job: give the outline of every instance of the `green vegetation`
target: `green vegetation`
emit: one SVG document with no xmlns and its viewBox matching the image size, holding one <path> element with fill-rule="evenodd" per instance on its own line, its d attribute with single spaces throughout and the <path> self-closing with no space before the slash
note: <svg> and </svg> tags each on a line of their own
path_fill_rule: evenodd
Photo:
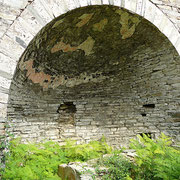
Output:
<svg viewBox="0 0 180 180">
<path fill-rule="evenodd" d="M 112 147 L 108 146 L 104 138 L 102 138 L 101 141 L 91 141 L 89 144 L 75 145 L 75 142 L 71 141 L 72 140 L 66 141 L 66 145 L 63 147 L 65 154 L 68 159 L 69 162 L 79 161 L 82 162 L 92 159 L 100 157 L 104 154 L 112 153 Z"/>
<path fill-rule="evenodd" d="M 53 180 L 60 179 L 57 175 L 57 168 L 59 164 L 78 161 L 83 162 L 90 159 L 99 158 L 95 167 L 96 174 L 92 174 L 93 178 L 101 177 L 101 179 L 106 180 L 179 180 L 180 178 L 180 151 L 170 146 L 172 142 L 170 138 L 162 134 L 157 140 L 153 140 L 144 134 L 142 138 L 139 134 L 136 139 L 131 139 L 130 147 L 136 151 L 137 156 L 135 156 L 134 161 L 130 162 L 128 159 L 121 155 L 121 151 L 112 151 L 111 147 L 107 145 L 104 138 L 100 141 L 93 141 L 88 144 L 76 145 L 75 142 L 68 140 L 64 146 L 57 145 L 58 143 L 49 141 L 44 143 L 34 144 L 21 144 L 19 139 L 15 139 L 10 142 L 10 155 L 7 155 L 6 160 L 6 168 L 3 170 L 1 180 Z M 102 158 L 102 154 L 111 154 L 113 155 Z"/>
<path fill-rule="evenodd" d="M 139 134 L 137 139 L 132 139 L 131 142 L 130 147 L 135 150 L 136 150 L 137 156 L 135 159 L 135 164 L 134 168 L 135 176 L 137 180 L 141 179 L 142 180 L 179 180 L 180 178 L 180 151 L 175 149 L 172 147 L 170 147 L 171 143 L 172 143 L 171 139 L 163 134 L 156 140 L 153 140 L 149 138 L 144 134 L 142 138 Z"/>
<path fill-rule="evenodd" d="M 74 141 L 67 141 L 66 146 L 59 146 L 58 143 L 53 142 L 49 141 L 50 142 L 35 144 L 21 144 L 19 139 L 15 139 L 10 142 L 10 156 L 6 157 L 6 167 L 2 174 L 2 180 L 52 180 L 61 179 L 57 175 L 58 164 L 67 163 L 71 161 L 85 161 L 94 158 L 99 158 L 102 154 L 111 153 L 112 150 L 106 143 L 103 139 L 100 141 L 93 141 L 88 144 L 79 145 L 75 145 Z"/>
<path fill-rule="evenodd" d="M 114 153 L 112 156 L 101 159 L 100 160 L 97 165 L 96 168 L 96 174 L 102 178 L 100 179 L 107 180 L 131 180 L 130 175 L 131 177 L 131 171 L 133 164 L 127 159 L 121 155 Z M 101 168 L 104 167 L 106 168 Z"/>
<path fill-rule="evenodd" d="M 136 151 L 136 155 L 134 159 L 134 162 L 130 162 L 126 157 L 126 159 L 121 155 L 115 154 L 107 158 L 100 159 L 99 163 L 96 167 L 96 171 L 97 175 L 93 175 L 96 177 L 99 176 L 105 180 L 121 180 L 119 179 L 126 180 L 180 180 L 180 151 L 170 146 L 172 142 L 171 139 L 163 134 L 156 140 L 153 140 L 144 134 L 142 138 L 139 134 L 136 139 L 131 139 L 130 147 Z"/>
</svg>

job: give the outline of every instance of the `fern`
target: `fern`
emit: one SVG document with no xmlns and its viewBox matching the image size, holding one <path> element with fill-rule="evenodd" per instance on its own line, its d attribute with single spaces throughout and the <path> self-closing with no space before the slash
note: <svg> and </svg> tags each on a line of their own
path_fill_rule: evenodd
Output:
<svg viewBox="0 0 180 180">
<path fill-rule="evenodd" d="M 76 145 L 75 141 L 67 140 L 66 145 L 62 147 L 57 143 L 50 141 L 44 143 L 34 144 L 21 144 L 19 139 L 15 139 L 10 142 L 10 156 L 7 156 L 6 167 L 2 175 L 2 180 L 7 180 L 5 179 L 12 180 L 54 180 L 61 179 L 57 175 L 58 164 L 67 163 L 71 161 L 85 161 L 89 159 L 99 157 L 103 154 L 110 152 L 111 149 L 105 142 L 93 141 L 88 144 Z"/>
<path fill-rule="evenodd" d="M 87 161 L 87 160 L 99 157 L 103 154 L 111 153 L 112 152 L 112 148 L 109 146 L 107 144 L 104 140 L 98 141 L 91 141 L 89 144 L 75 145 L 75 142 L 73 141 L 67 140 L 66 143 L 65 147 L 64 145 L 63 147 L 67 157 L 68 157 L 70 161 Z"/>
<path fill-rule="evenodd" d="M 132 163 L 130 162 L 121 155 L 115 153 L 114 152 L 112 156 L 100 159 L 96 167 L 96 170 L 97 176 L 101 176 L 101 179 L 106 180 L 132 180 L 131 175 Z M 101 167 L 106 167 L 105 169 L 99 168 Z"/>
<path fill-rule="evenodd" d="M 160 137 L 156 141 L 151 139 L 147 136 L 144 133 L 143 137 L 142 137 L 138 135 L 138 139 L 135 139 L 131 140 L 130 148 L 131 146 L 131 148 L 136 150 L 137 155 L 136 160 L 136 165 L 134 169 L 135 169 L 137 179 L 154 179 L 161 180 L 159 179 L 167 180 L 171 180 L 180 179 L 180 151 L 177 150 L 169 146 L 172 143 L 170 138 L 166 136 L 162 133 Z"/>
</svg>

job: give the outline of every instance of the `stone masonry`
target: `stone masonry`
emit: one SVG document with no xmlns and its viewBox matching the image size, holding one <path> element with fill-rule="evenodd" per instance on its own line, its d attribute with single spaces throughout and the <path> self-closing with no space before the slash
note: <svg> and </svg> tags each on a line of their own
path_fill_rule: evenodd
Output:
<svg viewBox="0 0 180 180">
<path fill-rule="evenodd" d="M 68 138 L 78 140 L 78 142 L 87 142 L 91 139 L 100 139 L 104 134 L 110 144 L 119 146 L 126 145 L 129 139 L 136 136 L 139 133 L 150 133 L 155 137 L 162 131 L 170 135 L 178 138 L 179 132 L 179 117 L 173 117 L 179 107 L 178 89 L 179 73 L 179 57 L 173 47 L 165 37 L 157 29 L 144 19 L 125 10 L 110 6 L 89 6 L 89 7 L 78 9 L 61 16 L 54 20 L 42 29 L 26 49 L 20 59 L 11 85 L 8 106 L 8 117 L 13 121 L 12 130 L 16 136 L 21 136 L 24 141 L 39 141 L 45 139 L 52 139 L 61 142 Z"/>
<path fill-rule="evenodd" d="M 51 139 L 61 142 L 66 138 L 73 138 L 81 142 L 87 142 L 91 139 L 98 139 L 104 134 L 112 145 L 126 145 L 129 139 L 139 133 L 145 132 L 157 136 L 161 131 L 179 140 L 180 102 L 179 96 L 180 88 L 180 63 L 179 54 L 180 50 L 179 15 L 180 4 L 178 0 L 86 0 L 63 0 L 59 1 L 51 0 L 21 0 L 17 1 L 13 0 L 6 1 L 0 0 L 0 118 L 0 135 L 6 135 L 5 124 L 10 121 L 11 128 L 9 130 L 17 136 L 21 136 L 24 141 L 39 141 L 45 139 Z M 94 5 L 107 5 L 105 6 L 92 6 Z"/>
</svg>

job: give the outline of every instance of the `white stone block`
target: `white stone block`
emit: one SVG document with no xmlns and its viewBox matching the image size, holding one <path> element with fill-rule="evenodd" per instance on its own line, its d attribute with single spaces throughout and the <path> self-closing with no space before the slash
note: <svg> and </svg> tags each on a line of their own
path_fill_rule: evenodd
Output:
<svg viewBox="0 0 180 180">
<path fill-rule="evenodd" d="M 5 103 L 0 103 L 0 120 L 2 118 L 6 118 L 7 114 L 7 104 Z"/>
<path fill-rule="evenodd" d="M 74 129 L 69 129 L 69 132 L 74 133 L 77 131 Z"/>
<path fill-rule="evenodd" d="M 180 56 L 180 38 L 178 38 L 176 42 L 175 47 Z"/>
<path fill-rule="evenodd" d="M 23 11 L 21 15 L 22 16 L 18 18 L 18 20 L 22 26 L 24 26 L 25 29 L 28 28 L 28 30 L 31 34 L 36 35 L 40 30 L 43 26 L 39 23 L 37 19 L 29 12 L 30 11 L 26 9 L 26 10 Z"/>
<path fill-rule="evenodd" d="M 24 48 L 26 48 L 29 43 L 33 38 L 34 36 L 26 29 L 24 28 L 27 27 L 22 24 L 19 23 L 22 22 L 22 21 L 19 22 L 19 19 L 17 19 L 8 30 L 6 34 L 12 39 L 16 42 L 21 46 Z"/>
<path fill-rule="evenodd" d="M 65 0 L 66 4 L 67 4 L 67 8 L 68 10 L 72 10 L 77 8 L 80 7 L 79 3 L 78 3 L 74 0 Z"/>
<path fill-rule="evenodd" d="M 60 10 L 60 8 L 59 8 L 57 3 L 56 0 L 43 0 L 46 4 L 47 7 L 51 10 L 54 17 L 58 17 L 61 13 Z"/>
<path fill-rule="evenodd" d="M 107 5 L 109 5 L 109 0 L 102 0 L 102 4 Z"/>
<path fill-rule="evenodd" d="M 16 16 L 9 14 L 7 14 L 0 12 L 0 18 L 7 20 L 11 20 L 12 21 L 16 19 Z"/>
<path fill-rule="evenodd" d="M 10 25 L 5 22 L 5 20 L 1 19 L 0 20 L 0 28 L 1 26 L 0 31 L 0 38 L 2 38 L 2 37 L 5 33 L 9 27 Z M 12 22 L 11 21 L 11 23 L 12 23 Z"/>
<path fill-rule="evenodd" d="M 142 13 L 141 12 L 142 10 L 143 0 L 137 0 L 136 11 L 137 14 L 141 15 Z"/>
<path fill-rule="evenodd" d="M 121 0 L 114 0 L 113 5 L 114 3 L 114 7 L 115 6 L 121 7 Z"/>
<path fill-rule="evenodd" d="M 88 1 L 86 0 L 79 0 L 80 5 L 81 7 L 88 6 Z"/>
<path fill-rule="evenodd" d="M 2 2 L 4 3 L 4 4 L 14 8 L 21 9 L 26 8 L 24 7 L 28 4 L 28 0 L 6 0 Z"/>
<path fill-rule="evenodd" d="M 146 4 L 147 0 L 138 0 L 137 2 L 136 13 L 142 16 L 144 16 L 145 11 L 146 7 Z M 149 1 L 148 0 L 148 2 L 149 2 Z"/>
<path fill-rule="evenodd" d="M 65 0 L 56 0 L 56 3 L 59 9 L 60 14 L 59 15 L 66 13 L 68 10 L 69 12 L 67 1 Z"/>
<path fill-rule="evenodd" d="M 63 4 L 65 8 L 66 6 L 66 10 L 69 11 L 75 9 L 76 5 L 75 7 L 75 4 L 73 0 L 65 0 L 61 2 L 62 4 L 62 6 Z"/>
<path fill-rule="evenodd" d="M 0 87 L 2 87 L 8 89 L 9 89 L 11 82 L 12 81 L 1 76 L 0 77 Z"/>
<path fill-rule="evenodd" d="M 160 27 L 164 20 L 164 19 L 168 18 L 158 9 L 156 9 L 155 12 L 156 16 L 155 16 L 153 24 L 159 29 L 160 29 Z"/>
<path fill-rule="evenodd" d="M 173 45 L 175 45 L 179 37 L 180 37 L 180 33 L 178 32 L 176 28 L 172 28 L 174 29 L 171 31 L 171 33 L 168 38 L 169 38 L 169 39 Z"/>
<path fill-rule="evenodd" d="M 120 6 L 122 7 L 125 7 L 125 0 L 121 0 L 120 4 L 121 2 Z"/>
<path fill-rule="evenodd" d="M 167 23 L 163 30 L 163 34 L 167 37 L 169 37 L 172 31 L 174 31 L 174 27 L 172 23 Z"/>
<path fill-rule="evenodd" d="M 169 21 L 169 19 L 164 16 L 164 17 L 162 21 L 159 26 L 159 29 L 162 33 L 163 31 L 163 30 L 168 23 Z"/>
<path fill-rule="evenodd" d="M 134 13 L 136 12 L 137 2 L 137 0 L 126 0 L 125 3 L 125 8 Z"/>
<path fill-rule="evenodd" d="M 40 15 L 32 6 L 31 4 L 30 6 L 29 6 L 26 8 L 30 13 L 38 22 L 40 24 L 42 25 L 40 26 L 45 26 L 47 23 L 42 19 Z"/>
<path fill-rule="evenodd" d="M 10 15 L 15 17 L 15 18 L 19 15 L 21 10 L 19 8 L 15 8 L 6 4 L 5 5 L 5 1 L 3 4 L 1 4 L 0 12 L 6 15 Z"/>
<path fill-rule="evenodd" d="M 16 67 L 16 63 L 17 65 L 16 61 L 15 61 L 12 59 L 8 57 L 1 53 L 0 54 L 0 70 L 1 70 L 8 73 L 12 75 L 14 74 L 14 71 Z"/>
<path fill-rule="evenodd" d="M 75 4 L 76 8 L 82 7 L 80 5 L 80 4 L 79 0 L 73 0 Z"/>
<path fill-rule="evenodd" d="M 0 102 L 3 103 L 7 103 L 8 101 L 8 97 L 9 95 L 8 94 L 0 93 Z"/>
<path fill-rule="evenodd" d="M 43 6 L 47 13 L 50 17 L 52 19 L 54 19 L 54 15 L 52 10 L 49 6 L 48 1 L 44 0 L 39 0 L 40 4 Z M 55 2 L 54 1 L 54 3 L 55 3 Z"/>
<path fill-rule="evenodd" d="M 6 72 L 0 69 L 0 76 L 10 80 L 13 78 L 13 75 Z"/>
<path fill-rule="evenodd" d="M 158 4 L 163 4 L 162 0 L 151 0 L 153 3 Z"/>
<path fill-rule="evenodd" d="M 152 23 L 153 23 L 155 18 L 157 16 L 156 12 L 157 14 L 156 10 L 157 8 L 158 7 L 154 6 L 155 5 L 150 2 L 148 0 L 146 3 L 146 9 L 144 14 L 144 18 L 151 22 Z"/>
<path fill-rule="evenodd" d="M 4 36 L 2 40 L 0 42 L 0 51 L 4 54 L 13 59 L 15 60 L 13 61 L 18 61 L 24 50 L 24 48 L 17 44 L 17 43 L 7 36 Z"/>
<path fill-rule="evenodd" d="M 91 5 L 101 5 L 102 4 L 101 0 L 91 0 Z"/>
<path fill-rule="evenodd" d="M 114 0 L 109 0 L 109 4 L 112 5 L 114 5 Z"/>
<path fill-rule="evenodd" d="M 33 16 L 35 16 L 37 20 L 38 20 L 40 24 L 44 26 L 45 25 L 53 19 L 53 16 L 47 12 L 43 5 L 40 1 L 33 1 L 35 2 L 31 3 L 32 4 L 28 6 L 28 10 L 30 10 L 30 12 L 31 12 Z"/>
</svg>

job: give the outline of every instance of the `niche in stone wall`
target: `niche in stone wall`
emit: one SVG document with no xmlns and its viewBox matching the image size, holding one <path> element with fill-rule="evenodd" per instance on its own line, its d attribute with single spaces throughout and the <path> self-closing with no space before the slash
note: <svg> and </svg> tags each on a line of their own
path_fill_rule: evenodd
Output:
<svg viewBox="0 0 180 180">
<path fill-rule="evenodd" d="M 144 104 L 143 107 L 148 108 L 155 108 L 155 104 Z"/>
<path fill-rule="evenodd" d="M 146 113 L 142 113 L 140 114 L 144 117 L 148 115 Z"/>
<path fill-rule="evenodd" d="M 172 119 L 171 118 L 172 122 L 180 122 L 180 112 L 169 112 L 168 115 L 170 115 Z"/>
<path fill-rule="evenodd" d="M 67 113 L 76 113 L 77 109 L 76 111 L 76 106 L 72 103 L 74 102 L 65 102 L 59 106 L 57 111 L 59 114 L 62 110 L 63 111 Z"/>
<path fill-rule="evenodd" d="M 73 102 L 65 102 L 61 104 L 60 105 L 58 108 L 57 113 L 61 114 L 60 115 L 59 120 L 65 124 L 70 124 L 74 125 L 75 123 L 74 118 L 74 114 L 75 114 L 77 110 L 76 107 Z"/>
</svg>

